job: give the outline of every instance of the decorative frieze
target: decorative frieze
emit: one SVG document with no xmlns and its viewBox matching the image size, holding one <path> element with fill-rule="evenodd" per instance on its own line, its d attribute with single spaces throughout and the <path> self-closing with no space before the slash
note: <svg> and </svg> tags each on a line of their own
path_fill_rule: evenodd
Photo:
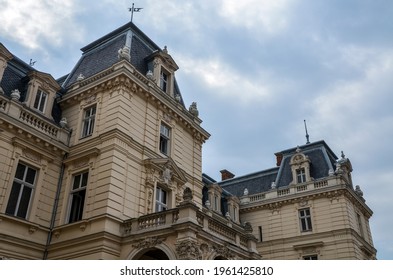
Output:
<svg viewBox="0 0 393 280">
<path fill-rule="evenodd" d="M 137 249 L 143 249 L 152 248 L 163 243 L 164 242 L 166 238 L 164 237 L 148 237 L 146 238 L 137 240 L 134 242 L 136 243 L 131 246 Z"/>
<path fill-rule="evenodd" d="M 180 242 L 176 243 L 176 252 L 179 260 L 180 259 L 186 260 L 195 259 L 201 259 L 201 252 L 199 248 L 199 244 L 195 241 L 191 240 L 185 240 Z"/>
</svg>

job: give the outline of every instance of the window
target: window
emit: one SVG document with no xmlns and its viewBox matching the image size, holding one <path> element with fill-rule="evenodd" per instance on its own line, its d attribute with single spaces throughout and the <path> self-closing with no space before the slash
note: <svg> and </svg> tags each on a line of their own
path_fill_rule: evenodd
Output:
<svg viewBox="0 0 393 280">
<path fill-rule="evenodd" d="M 170 141 L 170 128 L 167 126 L 163 124 L 161 124 L 160 131 L 160 137 L 159 148 L 160 152 L 166 155 L 169 155 Z"/>
<path fill-rule="evenodd" d="M 310 255 L 306 256 L 303 256 L 303 260 L 318 260 L 318 256 L 316 255 Z"/>
<path fill-rule="evenodd" d="M 297 179 L 297 183 L 302 183 L 306 182 L 306 178 L 305 169 L 303 168 L 299 168 L 301 169 L 297 169 L 296 172 Z"/>
<path fill-rule="evenodd" d="M 156 192 L 156 204 L 155 211 L 158 212 L 164 211 L 168 209 L 167 202 L 167 191 L 159 187 L 157 187 Z"/>
<path fill-rule="evenodd" d="M 169 74 L 163 70 L 161 70 L 160 77 L 160 87 L 163 91 L 167 93 L 168 87 L 168 80 Z"/>
<path fill-rule="evenodd" d="M 95 105 L 93 106 L 88 108 L 84 110 L 82 137 L 86 137 L 92 135 L 94 127 L 96 110 L 96 106 Z"/>
<path fill-rule="evenodd" d="M 75 176 L 74 175 L 72 188 L 71 192 L 70 205 L 70 209 L 68 221 L 70 223 L 78 221 L 82 219 L 86 193 L 86 189 L 88 178 L 88 172 L 84 172 Z"/>
<path fill-rule="evenodd" d="M 25 219 L 29 208 L 32 195 L 36 179 L 37 174 L 37 170 L 34 169 L 20 162 L 17 167 L 7 207 L 6 209 L 6 213 L 12 215 L 23 218 Z"/>
<path fill-rule="evenodd" d="M 360 214 L 358 213 L 356 213 L 356 216 L 359 229 L 359 232 L 362 237 L 364 237 L 363 227 Z"/>
<path fill-rule="evenodd" d="M 35 101 L 33 107 L 38 110 L 42 112 L 44 112 L 46 102 L 48 94 L 40 90 L 38 90 L 36 96 Z"/>
<path fill-rule="evenodd" d="M 214 195 L 214 209 L 215 211 L 219 211 L 219 203 L 218 196 L 216 195 Z"/>
<path fill-rule="evenodd" d="M 304 209 L 299 210 L 299 217 L 300 221 L 301 231 L 310 231 L 312 230 L 311 217 L 310 209 L 308 208 Z"/>
<path fill-rule="evenodd" d="M 263 237 L 262 226 L 258 226 L 259 232 L 259 241 L 262 242 L 263 241 Z"/>
</svg>

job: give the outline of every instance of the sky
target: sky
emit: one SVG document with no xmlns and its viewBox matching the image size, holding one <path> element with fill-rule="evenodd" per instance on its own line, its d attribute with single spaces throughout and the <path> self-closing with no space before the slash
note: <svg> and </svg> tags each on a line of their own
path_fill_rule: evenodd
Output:
<svg viewBox="0 0 393 280">
<path fill-rule="evenodd" d="M 239 176 L 270 168 L 276 166 L 274 153 L 306 143 L 304 124 L 306 119 L 310 141 L 325 140 L 338 157 L 342 152 L 352 161 L 354 185 L 361 186 L 367 204 L 374 212 L 370 224 L 378 259 L 393 259 L 393 185 L 393 144 L 393 45 L 393 0 L 332 0 L 328 1 L 308 0 L 201 0 L 197 1 L 181 0 L 135 0 L 135 7 L 144 8 L 133 16 L 133 22 L 160 47 L 166 47 L 180 68 L 175 75 L 187 107 L 193 102 L 197 102 L 202 125 L 212 136 L 203 146 L 203 172 L 220 181 L 220 170 L 226 169 Z M 128 10 L 133 1 L 113 0 L 24 0 L 23 4 L 13 0 L 0 0 L 0 41 L 13 53 L 26 62 L 35 61 L 34 68 L 58 78 L 70 72 L 81 55 L 81 48 L 128 22 L 131 16 Z"/>
</svg>

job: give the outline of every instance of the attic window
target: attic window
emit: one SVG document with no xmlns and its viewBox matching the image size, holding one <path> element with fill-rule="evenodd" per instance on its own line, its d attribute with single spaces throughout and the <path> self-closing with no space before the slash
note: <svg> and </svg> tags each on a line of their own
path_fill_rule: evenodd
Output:
<svg viewBox="0 0 393 280">
<path fill-rule="evenodd" d="M 163 69 L 161 69 L 160 78 L 160 88 L 166 93 L 168 93 L 169 85 L 169 73 Z"/>
<path fill-rule="evenodd" d="M 298 169 L 296 171 L 297 183 L 302 183 L 306 182 L 306 176 L 305 169 L 303 168 Z"/>
<path fill-rule="evenodd" d="M 48 94 L 40 90 L 38 90 L 36 96 L 35 101 L 33 107 L 41 112 L 44 112 L 47 98 Z"/>
</svg>

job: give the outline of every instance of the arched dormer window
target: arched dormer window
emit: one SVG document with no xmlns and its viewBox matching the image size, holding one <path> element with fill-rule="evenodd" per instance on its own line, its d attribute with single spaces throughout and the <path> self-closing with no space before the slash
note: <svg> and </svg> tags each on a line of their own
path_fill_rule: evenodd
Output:
<svg viewBox="0 0 393 280">
<path fill-rule="evenodd" d="M 310 160 L 306 155 L 301 152 L 300 148 L 299 147 L 296 151 L 295 155 L 293 155 L 290 161 L 290 163 L 292 175 L 293 180 L 292 180 L 291 184 L 300 184 L 308 182 L 312 180 L 311 176 L 310 175 Z"/>
</svg>

